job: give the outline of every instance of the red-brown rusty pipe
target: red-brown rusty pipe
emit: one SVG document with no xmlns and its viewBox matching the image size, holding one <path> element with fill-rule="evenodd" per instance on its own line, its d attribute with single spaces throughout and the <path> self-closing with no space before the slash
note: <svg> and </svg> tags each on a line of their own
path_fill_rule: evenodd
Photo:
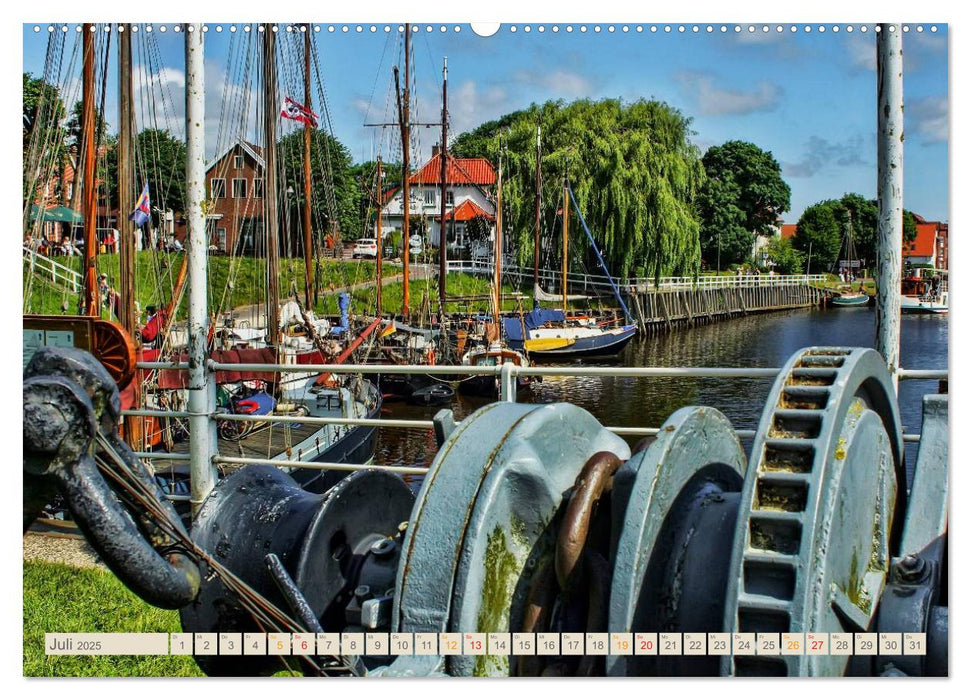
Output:
<svg viewBox="0 0 971 700">
<path fill-rule="evenodd" d="M 554 568 L 550 559 L 546 559 L 538 568 L 531 581 L 521 627 L 521 632 L 532 633 L 548 630 L 551 615 L 557 593 L 555 582 Z M 543 666 L 543 660 L 537 656 L 520 656 L 518 660 L 518 668 L 517 672 L 519 676 L 539 676 Z"/>
<path fill-rule="evenodd" d="M 588 548 L 584 554 L 584 565 L 586 570 L 588 585 L 588 607 L 585 632 L 606 632 L 608 623 L 608 613 L 611 584 L 611 566 L 600 553 Z M 577 676 L 587 676 L 602 675 L 603 657 L 587 655 L 582 658 L 576 673 Z"/>
<path fill-rule="evenodd" d="M 601 496 L 608 486 L 613 475 L 622 464 L 621 460 L 612 452 L 602 451 L 594 454 L 586 463 L 577 478 L 559 531 L 555 555 L 555 571 L 560 588 L 568 595 L 584 550 L 594 509 Z"/>
</svg>

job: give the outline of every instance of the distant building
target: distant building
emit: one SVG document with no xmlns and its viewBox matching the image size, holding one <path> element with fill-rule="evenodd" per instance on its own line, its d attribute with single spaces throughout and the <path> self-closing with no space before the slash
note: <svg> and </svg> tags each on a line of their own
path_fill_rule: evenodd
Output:
<svg viewBox="0 0 971 700">
<path fill-rule="evenodd" d="M 931 265 L 938 269 L 948 270 L 948 223 L 942 222 L 930 222 L 915 214 L 917 234 L 913 241 L 904 241 L 902 247 L 902 257 L 905 264 L 918 265 Z M 781 236 L 785 239 L 793 239 L 797 234 L 797 224 L 781 224 Z"/>
<path fill-rule="evenodd" d="M 903 247 L 903 260 L 913 265 L 931 265 L 938 269 L 948 269 L 948 224 L 941 222 L 929 222 L 915 215 L 917 232 L 916 238 L 909 242 L 905 241 Z"/>
<path fill-rule="evenodd" d="M 446 225 L 448 247 L 468 245 L 467 228 L 469 222 L 478 216 L 494 223 L 496 208 L 490 192 L 496 182 L 496 174 L 491 163 L 485 158 L 455 158 L 449 155 L 447 159 L 446 184 Z M 435 146 L 430 160 L 409 178 L 410 196 L 409 212 L 411 217 L 423 217 L 427 223 L 428 244 L 438 248 L 441 235 L 441 156 L 439 148 Z M 403 192 L 399 188 L 392 192 L 382 211 L 382 235 L 402 229 L 404 218 Z M 495 227 L 491 225 L 489 235 L 491 239 Z"/>
<path fill-rule="evenodd" d="M 210 204 L 207 214 L 207 230 L 210 248 L 223 253 L 253 254 L 264 231 L 264 160 L 262 148 L 240 138 L 206 165 L 206 197 Z"/>
</svg>

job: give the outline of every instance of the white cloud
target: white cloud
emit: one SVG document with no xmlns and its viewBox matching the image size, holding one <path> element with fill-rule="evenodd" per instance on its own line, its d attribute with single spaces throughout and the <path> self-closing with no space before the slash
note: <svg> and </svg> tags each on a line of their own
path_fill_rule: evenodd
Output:
<svg viewBox="0 0 971 700">
<path fill-rule="evenodd" d="M 777 85 L 764 80 L 759 82 L 752 90 L 732 89 L 724 87 L 717 82 L 714 74 L 690 71 L 677 74 L 675 78 L 681 85 L 684 92 L 692 99 L 703 114 L 712 115 L 723 115 L 727 114 L 740 115 L 771 111 L 777 108 L 781 101 L 783 90 Z"/>
<path fill-rule="evenodd" d="M 858 134 L 839 141 L 831 141 L 818 136 L 811 136 L 806 145 L 806 150 L 801 160 L 797 162 L 781 162 L 782 168 L 785 175 L 791 177 L 810 177 L 822 171 L 831 171 L 833 166 L 842 167 L 847 167 L 868 165 L 863 156 L 864 141 L 862 136 Z"/>
<path fill-rule="evenodd" d="M 540 88 L 552 93 L 552 97 L 568 99 L 592 96 L 593 88 L 591 81 L 578 73 L 561 69 L 548 72 L 539 72 L 527 70 L 518 71 L 512 76 L 514 81 L 528 87 Z"/>
<path fill-rule="evenodd" d="M 847 37 L 846 45 L 851 69 L 858 71 L 876 71 L 876 44 L 875 37 L 869 34 L 859 34 Z"/>
<path fill-rule="evenodd" d="M 909 128 L 914 130 L 921 138 L 921 143 L 925 145 L 949 141 L 948 105 L 947 98 L 943 96 L 938 97 L 933 96 L 912 101 L 905 105 L 905 117 L 910 124 Z"/>
</svg>

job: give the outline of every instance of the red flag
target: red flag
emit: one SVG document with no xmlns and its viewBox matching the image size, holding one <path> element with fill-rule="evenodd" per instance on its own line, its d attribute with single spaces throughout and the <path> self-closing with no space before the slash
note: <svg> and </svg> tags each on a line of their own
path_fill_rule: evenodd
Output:
<svg viewBox="0 0 971 700">
<path fill-rule="evenodd" d="M 280 116 L 284 118 L 293 120 L 316 127 L 318 123 L 317 121 L 318 115 L 290 98 L 286 96 L 284 105 L 281 111 Z"/>
</svg>

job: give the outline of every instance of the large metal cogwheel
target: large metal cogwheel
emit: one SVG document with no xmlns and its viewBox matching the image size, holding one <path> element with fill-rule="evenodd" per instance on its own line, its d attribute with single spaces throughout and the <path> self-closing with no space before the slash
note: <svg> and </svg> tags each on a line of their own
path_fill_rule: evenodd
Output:
<svg viewBox="0 0 971 700">
<path fill-rule="evenodd" d="M 899 542 L 905 508 L 902 435 L 891 378 L 883 359 L 873 349 L 813 348 L 798 352 L 781 372 L 771 392 L 754 441 L 749 468 L 741 494 L 729 573 L 724 625 L 725 631 L 786 633 L 864 631 L 871 625 Z M 733 675 L 843 676 L 849 656 L 784 655 L 780 656 L 724 656 L 721 673 Z"/>
</svg>

